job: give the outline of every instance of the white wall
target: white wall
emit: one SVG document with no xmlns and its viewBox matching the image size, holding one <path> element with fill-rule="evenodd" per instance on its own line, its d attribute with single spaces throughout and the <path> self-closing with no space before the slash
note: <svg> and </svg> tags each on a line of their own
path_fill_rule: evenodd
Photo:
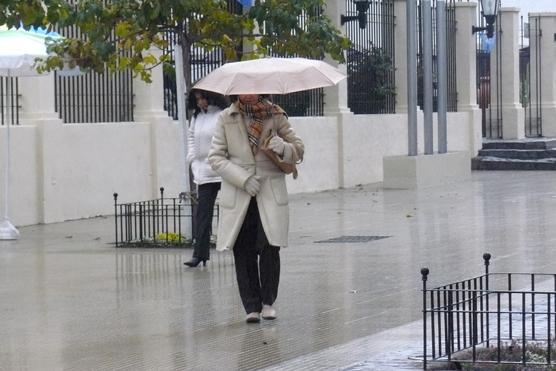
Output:
<svg viewBox="0 0 556 371">
<path fill-rule="evenodd" d="M 158 187 L 164 186 L 167 197 L 176 197 L 184 188 L 183 146 L 180 127 L 169 119 L 159 118 L 153 122 L 90 124 L 63 124 L 58 120 L 42 121 L 35 126 L 17 126 L 12 128 L 11 221 L 17 225 L 48 223 L 113 213 L 113 192 L 119 193 L 119 202 L 139 201 L 158 197 Z M 347 187 L 382 181 L 382 156 L 403 155 L 407 152 L 407 117 L 402 114 L 387 115 L 342 115 L 342 122 L 336 116 L 324 117 L 291 118 L 292 124 L 306 145 L 305 160 L 299 167 L 299 178 L 294 180 L 288 175 L 288 186 L 291 193 L 311 192 L 335 189 L 341 186 Z M 473 128 L 480 124 L 473 121 L 469 113 L 449 113 L 448 118 L 448 150 L 468 150 L 475 155 L 472 138 Z M 419 143 L 422 151 L 422 115 L 419 115 Z M 4 143 L 5 128 L 0 128 L 0 143 Z M 0 164 L 4 163 L 0 153 Z"/>
<path fill-rule="evenodd" d="M 164 186 L 168 197 L 175 197 L 185 189 L 185 170 L 182 129 L 163 112 L 163 92 L 162 67 L 158 66 L 153 72 L 153 84 L 146 84 L 138 80 L 134 80 L 135 123 L 81 124 L 62 124 L 55 110 L 53 97 L 54 85 L 53 75 L 21 81 L 20 88 L 22 107 L 21 118 L 24 125 L 13 127 L 12 134 L 11 220 L 17 225 L 47 223 L 113 213 L 113 192 L 119 192 L 119 202 L 141 201 L 158 197 L 159 187 Z M 347 108 L 347 90 L 345 81 L 338 86 L 326 89 L 326 117 L 291 118 L 292 124 L 306 145 L 305 161 L 299 165 L 299 178 L 295 180 L 288 176 L 288 186 L 291 193 L 320 191 L 383 181 L 383 156 L 407 155 L 407 118 L 405 114 L 381 115 L 352 115 Z M 481 147 L 481 117 L 475 103 L 475 78 L 474 57 L 458 65 L 458 83 L 463 113 L 448 113 L 448 150 L 453 151 L 468 151 L 473 157 Z M 458 18 L 465 26 L 458 41 L 458 53 L 470 56 L 475 55 L 475 42 L 468 29 L 475 18 L 475 5 L 458 3 Z M 405 71 L 405 38 L 401 37 L 396 52 L 396 71 Z M 400 73 L 397 78 L 398 110 L 404 112 L 405 78 Z M 328 10 L 332 18 L 338 20 L 343 8 L 330 0 Z M 418 116 L 420 151 L 423 145 L 422 112 Z M 401 18 L 405 17 L 404 0 L 398 0 L 395 6 Z M 405 35 L 403 22 L 397 25 L 397 35 Z M 5 127 L 0 127 L 0 144 L 5 134 Z M 0 150 L 0 168 L 3 163 L 3 151 Z"/>
<path fill-rule="evenodd" d="M 305 150 L 304 161 L 298 167 L 299 177 L 294 181 L 291 175 L 287 177 L 288 190 L 292 193 L 311 192 L 329 189 L 334 189 L 338 187 L 338 158 L 337 121 L 335 117 L 294 117 L 290 119 L 297 134 L 303 141 L 305 145 Z"/>
<path fill-rule="evenodd" d="M 311 118 L 290 118 L 297 133 L 304 141 L 306 149 L 304 162 L 299 166 L 299 176 L 297 181 L 288 176 L 288 188 L 291 193 L 319 191 L 338 188 L 342 177 L 344 187 L 351 187 L 361 184 L 382 182 L 383 176 L 382 162 L 384 156 L 407 155 L 407 116 L 403 114 L 391 114 L 389 115 L 344 115 L 341 126 L 334 117 Z M 481 140 L 480 133 L 478 138 L 473 136 L 480 127 L 480 117 L 471 115 L 467 112 L 448 114 L 448 150 L 453 151 L 469 151 L 474 157 L 478 149 L 475 141 Z M 423 115 L 419 110 L 418 119 L 418 131 L 419 151 L 423 153 Z M 434 115 L 434 148 L 437 149 L 437 132 L 436 115 Z M 342 146 L 338 145 L 340 141 L 344 142 Z M 344 153 L 339 153 L 342 147 Z M 343 169 L 343 174 L 338 173 Z"/>
<path fill-rule="evenodd" d="M 12 128 L 12 156 L 10 218 L 15 225 L 48 223 L 113 213 L 113 192 L 119 193 L 119 202 L 138 201 L 158 197 L 158 186 L 164 186 L 167 195 L 176 196 L 182 189 L 184 182 L 183 171 L 181 131 L 178 125 L 168 120 L 153 125 L 149 123 L 63 124 L 58 120 L 42 122 L 39 126 L 21 126 Z M 0 140 L 4 140 L 5 128 L 0 128 Z M 0 163 L 5 162 L 0 154 Z"/>
<path fill-rule="evenodd" d="M 37 223 L 40 219 L 40 213 L 39 206 L 41 201 L 40 192 L 40 187 L 38 182 L 40 170 L 38 164 L 38 146 L 37 142 L 38 138 L 36 127 L 32 126 L 13 127 L 10 131 L 11 143 L 10 160 L 11 166 L 10 187 L 10 196 L 9 209 L 12 222 L 19 224 L 32 224 Z M 4 211 L 4 172 L 6 136 L 7 130 L 5 126 L 0 126 L 0 213 Z"/>
</svg>

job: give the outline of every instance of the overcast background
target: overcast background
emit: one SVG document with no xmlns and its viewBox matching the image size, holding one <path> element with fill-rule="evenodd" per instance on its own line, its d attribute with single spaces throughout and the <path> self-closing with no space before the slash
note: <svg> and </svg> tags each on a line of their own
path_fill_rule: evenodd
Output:
<svg viewBox="0 0 556 371">
<path fill-rule="evenodd" d="M 502 7 L 516 7 L 521 9 L 521 13 L 525 18 L 529 12 L 556 12 L 556 0 L 501 0 Z"/>
</svg>

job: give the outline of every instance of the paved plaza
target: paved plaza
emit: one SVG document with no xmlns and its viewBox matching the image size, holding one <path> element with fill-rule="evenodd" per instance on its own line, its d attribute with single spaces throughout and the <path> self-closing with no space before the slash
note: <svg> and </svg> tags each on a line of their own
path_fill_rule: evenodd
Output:
<svg viewBox="0 0 556 371">
<path fill-rule="evenodd" d="M 114 248 L 113 217 L 106 217 L 22 228 L 20 241 L 0 241 L 0 370 L 196 370 L 303 369 L 380 370 L 419 367 L 406 359 L 419 353 L 421 305 L 421 267 L 430 267 L 429 285 L 446 283 L 483 273 L 482 252 L 492 253 L 491 271 L 556 272 L 556 172 L 474 172 L 470 183 L 414 191 L 384 190 L 378 184 L 343 190 L 291 196 L 290 247 L 282 250 L 282 274 L 277 307 L 279 319 L 247 325 L 236 285 L 232 255 L 213 253 L 207 267 L 192 269 L 181 264 L 190 257 L 191 250 Z"/>
</svg>

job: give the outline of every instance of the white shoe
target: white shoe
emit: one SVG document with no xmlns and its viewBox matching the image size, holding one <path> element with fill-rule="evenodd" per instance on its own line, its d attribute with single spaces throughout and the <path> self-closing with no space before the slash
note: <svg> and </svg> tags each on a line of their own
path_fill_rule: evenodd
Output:
<svg viewBox="0 0 556 371">
<path fill-rule="evenodd" d="M 273 320 L 277 318 L 277 316 L 276 311 L 274 307 L 270 305 L 263 305 L 262 314 L 262 318 L 266 320 Z"/>
<path fill-rule="evenodd" d="M 250 312 L 246 317 L 246 322 L 249 323 L 256 323 L 260 322 L 260 316 L 259 312 Z"/>
</svg>

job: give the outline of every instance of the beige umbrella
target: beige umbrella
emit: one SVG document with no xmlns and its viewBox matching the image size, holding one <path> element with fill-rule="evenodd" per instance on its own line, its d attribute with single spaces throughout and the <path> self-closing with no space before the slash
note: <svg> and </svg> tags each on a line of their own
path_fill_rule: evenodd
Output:
<svg viewBox="0 0 556 371">
<path fill-rule="evenodd" d="M 265 58 L 253 60 L 228 63 L 214 70 L 198 82 L 193 88 L 215 92 L 225 95 L 252 94 L 284 94 L 335 85 L 347 76 L 336 68 L 322 61 L 302 58 Z"/>
</svg>

